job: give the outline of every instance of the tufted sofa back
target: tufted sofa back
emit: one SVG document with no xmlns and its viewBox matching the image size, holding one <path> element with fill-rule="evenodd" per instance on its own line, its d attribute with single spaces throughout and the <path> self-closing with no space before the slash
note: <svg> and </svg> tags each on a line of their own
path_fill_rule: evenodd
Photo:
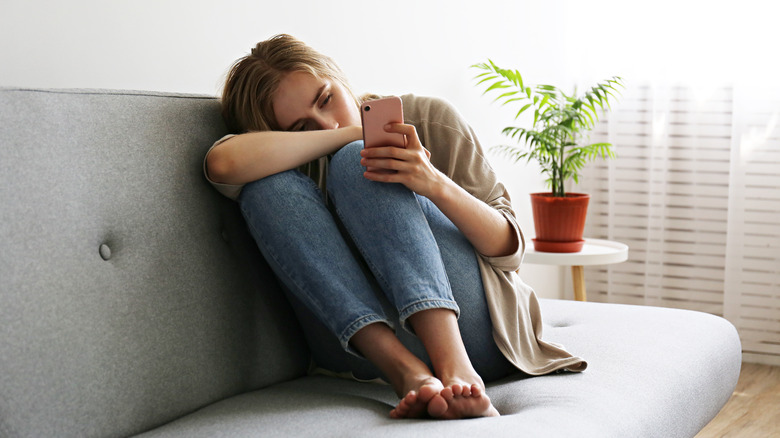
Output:
<svg viewBox="0 0 780 438">
<path fill-rule="evenodd" d="M 220 399 L 304 374 L 309 356 L 294 318 L 275 281 L 245 229 L 236 205 L 216 193 L 202 177 L 201 162 L 210 144 L 225 133 L 216 99 L 210 97 L 121 91 L 0 89 L 0 437 L 126 436 L 152 428 Z"/>
</svg>

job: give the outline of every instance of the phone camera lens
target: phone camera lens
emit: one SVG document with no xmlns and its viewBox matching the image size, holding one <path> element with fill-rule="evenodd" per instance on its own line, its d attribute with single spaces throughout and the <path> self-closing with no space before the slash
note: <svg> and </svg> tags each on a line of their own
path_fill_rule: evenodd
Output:
<svg viewBox="0 0 780 438">
<path fill-rule="evenodd" d="M 370 111 L 371 110 L 371 106 L 367 106 L 369 105 L 365 106 L 364 110 L 366 111 Z"/>
</svg>

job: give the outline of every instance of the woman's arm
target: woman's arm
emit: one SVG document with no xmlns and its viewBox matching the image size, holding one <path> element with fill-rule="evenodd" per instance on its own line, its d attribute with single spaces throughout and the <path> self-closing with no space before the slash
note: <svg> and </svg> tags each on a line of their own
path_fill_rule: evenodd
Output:
<svg viewBox="0 0 780 438">
<path fill-rule="evenodd" d="M 458 228 L 467 238 L 479 253 L 488 257 L 496 257 L 510 255 L 517 251 L 519 242 L 515 231 L 507 219 L 499 212 L 473 196 L 450 179 L 442 174 L 442 180 L 435 193 L 427 196 Z"/>
<path fill-rule="evenodd" d="M 402 124 L 396 124 L 385 127 L 390 132 L 398 132 L 407 136 L 407 148 L 385 147 L 363 149 L 362 154 L 362 165 L 367 166 L 395 170 L 394 174 L 370 172 L 365 173 L 365 178 L 376 181 L 400 183 L 419 194 L 428 198 L 454 223 L 480 254 L 490 257 L 509 255 L 517 251 L 519 242 L 512 226 L 502 214 L 485 203 L 473 196 L 433 166 L 430 161 L 430 153 L 422 146 L 414 126 Z"/>
<path fill-rule="evenodd" d="M 259 132 L 252 132 L 235 136 L 216 146 L 211 150 L 206 158 L 206 164 L 209 177 L 216 183 L 241 185 L 273 174 L 292 169 L 334 152 L 350 142 L 362 139 L 362 129 L 359 125 L 337 129 L 300 132 L 267 131 Z"/>
</svg>

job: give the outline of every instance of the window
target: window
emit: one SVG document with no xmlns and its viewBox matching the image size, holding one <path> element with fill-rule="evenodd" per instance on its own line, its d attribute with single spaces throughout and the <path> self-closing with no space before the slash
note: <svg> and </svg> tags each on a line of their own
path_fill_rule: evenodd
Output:
<svg viewBox="0 0 780 438">
<path fill-rule="evenodd" d="M 580 184 L 572 189 L 592 194 L 586 235 L 620 241 L 630 245 L 630 260 L 622 264 L 590 268 L 587 275 L 589 299 L 596 301 L 654 305 L 702 311 L 724 316 L 737 326 L 747 360 L 780 365 L 780 125 L 780 99 L 765 90 L 752 90 L 732 86 L 706 89 L 683 86 L 667 87 L 646 85 L 629 87 L 614 110 L 604 118 L 591 136 L 591 141 L 610 141 L 619 155 L 616 160 L 591 164 L 584 173 Z"/>
</svg>

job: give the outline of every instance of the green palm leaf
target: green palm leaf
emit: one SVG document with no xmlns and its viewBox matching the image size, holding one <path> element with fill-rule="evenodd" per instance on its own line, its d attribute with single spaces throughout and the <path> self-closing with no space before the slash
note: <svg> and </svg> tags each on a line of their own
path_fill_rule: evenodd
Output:
<svg viewBox="0 0 780 438">
<path fill-rule="evenodd" d="M 504 128 L 502 134 L 516 142 L 518 146 L 497 145 L 490 149 L 515 162 L 535 160 L 539 163 L 543 174 L 547 176 L 547 183 L 555 196 L 564 196 L 564 182 L 569 179 L 578 182 L 581 171 L 587 163 L 599 158 L 608 159 L 616 156 L 610 143 L 595 143 L 583 146 L 578 146 L 599 120 L 599 114 L 611 110 L 610 100 L 618 100 L 619 88 L 624 88 L 623 79 L 617 76 L 598 82 L 578 98 L 576 91 L 569 95 L 556 86 L 545 84 L 526 87 L 519 70 L 502 69 L 489 58 L 487 62 L 475 64 L 470 67 L 482 71 L 474 77 L 477 86 L 485 87 L 484 94 L 501 92 L 492 100 L 504 106 L 517 103 L 521 107 L 515 114 L 515 120 L 532 108 L 534 116 L 531 129 L 513 126 Z"/>
</svg>

